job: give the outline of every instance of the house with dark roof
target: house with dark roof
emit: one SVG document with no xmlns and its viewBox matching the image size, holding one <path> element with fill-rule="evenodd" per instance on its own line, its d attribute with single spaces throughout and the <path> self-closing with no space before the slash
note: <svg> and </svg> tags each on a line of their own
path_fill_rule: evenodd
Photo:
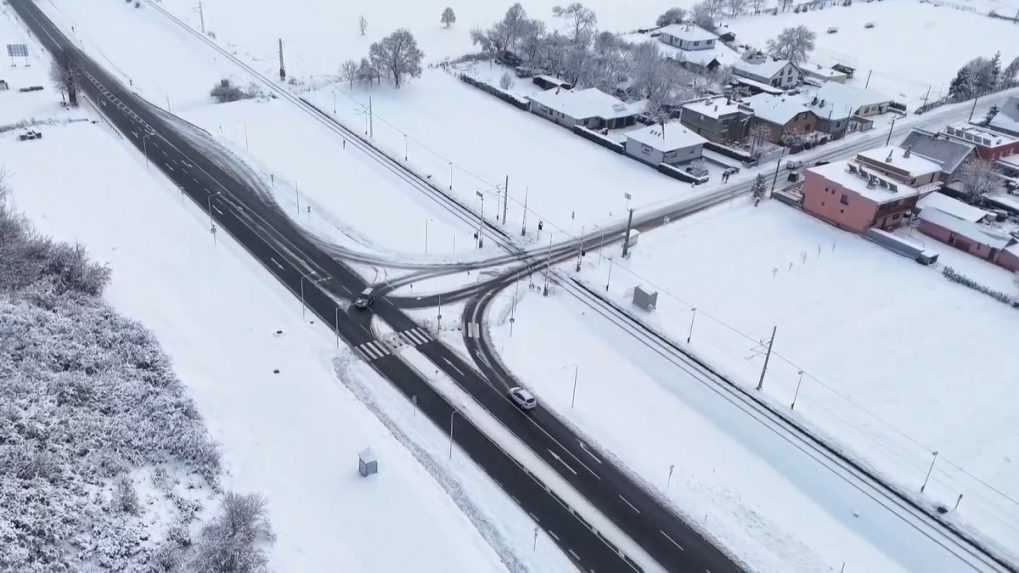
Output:
<svg viewBox="0 0 1019 573">
<path fill-rule="evenodd" d="M 817 117 L 804 100 L 796 96 L 774 95 L 762 93 L 743 100 L 753 110 L 754 116 L 751 121 L 751 126 L 762 126 L 766 129 L 765 138 L 772 143 L 781 143 L 785 137 L 798 136 L 813 132 L 816 128 Z"/>
<path fill-rule="evenodd" d="M 947 137 L 943 134 L 920 129 L 914 129 L 899 146 L 908 149 L 917 156 L 933 161 L 941 166 L 941 172 L 940 177 L 942 181 L 949 182 L 955 179 L 965 161 L 974 155 L 975 148 L 972 144 Z"/>
<path fill-rule="evenodd" d="M 998 112 L 992 117 L 987 126 L 996 131 L 1017 137 L 1019 137 L 1019 96 L 1014 95 L 1007 98 L 1003 104 L 998 108 Z"/>
</svg>

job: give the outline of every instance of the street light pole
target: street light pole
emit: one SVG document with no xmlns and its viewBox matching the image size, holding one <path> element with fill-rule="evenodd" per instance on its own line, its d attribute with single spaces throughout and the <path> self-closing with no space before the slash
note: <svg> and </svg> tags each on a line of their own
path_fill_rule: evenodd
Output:
<svg viewBox="0 0 1019 573">
<path fill-rule="evenodd" d="M 454 417 L 458 410 L 454 407 L 451 411 L 450 418 L 449 446 L 449 459 L 451 460 L 452 456 L 453 446 L 453 427 Z"/>
<path fill-rule="evenodd" d="M 697 308 L 692 306 L 691 310 L 692 314 L 689 328 L 687 340 L 687 344 L 690 344 L 692 337 L 692 333 L 693 331 Z"/>
<path fill-rule="evenodd" d="M 613 259 L 609 256 L 609 265 L 608 276 L 605 289 L 606 289 L 607 293 L 609 290 L 611 278 L 612 270 Z"/>
<path fill-rule="evenodd" d="M 675 466 L 674 464 L 670 464 L 667 482 L 667 489 L 670 489 L 671 485 L 671 480 L 674 470 Z"/>
<path fill-rule="evenodd" d="M 922 494 L 924 492 L 934 468 L 939 452 L 934 450 L 932 461 L 923 483 L 920 490 Z"/>
<path fill-rule="evenodd" d="M 770 192 L 773 194 L 775 188 L 777 184 L 777 180 L 782 161 L 788 149 L 784 147 L 783 148 L 777 163 Z"/>
<path fill-rule="evenodd" d="M 479 191 L 476 191 L 476 194 L 479 198 L 481 202 L 481 210 L 479 215 L 478 238 L 478 247 L 479 249 L 483 248 L 483 234 L 484 212 L 484 194 Z"/>
<path fill-rule="evenodd" d="M 574 407 L 579 373 L 579 366 L 576 364 L 574 364 L 575 368 L 575 373 L 574 377 L 572 394 L 571 399 L 571 409 Z"/>
<path fill-rule="evenodd" d="M 794 410 L 802 382 L 804 373 L 801 369 L 799 372 L 799 376 L 794 395 L 793 399 L 790 406 L 790 410 Z"/>
<path fill-rule="evenodd" d="M 338 322 L 339 306 L 335 307 L 334 320 L 334 328 L 336 343 L 337 348 L 339 348 L 339 335 Z"/>
<path fill-rule="evenodd" d="M 429 220 L 430 219 L 426 218 L 425 223 L 424 247 L 424 250 L 425 254 L 428 254 L 428 228 Z"/>
</svg>

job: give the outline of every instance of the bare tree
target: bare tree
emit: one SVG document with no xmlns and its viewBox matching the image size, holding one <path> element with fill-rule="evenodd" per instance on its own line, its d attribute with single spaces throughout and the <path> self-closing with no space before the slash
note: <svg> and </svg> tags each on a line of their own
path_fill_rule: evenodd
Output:
<svg viewBox="0 0 1019 573">
<path fill-rule="evenodd" d="M 454 12 L 452 8 L 447 6 L 442 13 L 440 20 L 444 27 L 448 29 L 450 26 L 456 22 L 456 17 Z"/>
<path fill-rule="evenodd" d="M 967 198 L 969 202 L 974 203 L 978 202 L 985 194 L 991 190 L 996 178 L 993 169 L 993 163 L 988 160 L 975 158 L 967 162 L 963 167 L 960 178 Z"/>
<path fill-rule="evenodd" d="M 726 4 L 729 10 L 730 17 L 735 17 L 741 15 L 746 9 L 747 4 L 747 0 L 726 0 Z"/>
<path fill-rule="evenodd" d="M 380 72 L 368 58 L 362 58 L 359 64 L 357 72 L 357 81 L 371 86 L 375 82 L 380 82 Z"/>
<path fill-rule="evenodd" d="M 374 67 L 380 72 L 385 71 L 391 76 L 395 85 L 398 89 L 404 76 L 419 77 L 421 73 L 421 62 L 423 58 L 423 52 L 418 48 L 415 40 L 409 31 L 405 29 L 398 29 L 390 35 L 371 45 L 369 52 L 369 56 Z"/>
<path fill-rule="evenodd" d="M 581 44 L 586 46 L 590 41 L 594 33 L 597 22 L 597 16 L 593 11 L 577 1 L 566 6 L 557 6 L 553 7 L 553 15 L 567 21 L 572 31 L 572 41 L 576 44 Z"/>
<path fill-rule="evenodd" d="M 655 24 L 659 27 L 663 27 L 668 25 L 681 23 L 685 20 L 687 13 L 685 9 L 677 7 L 669 9 L 658 17 Z"/>
<path fill-rule="evenodd" d="M 750 0 L 750 5 L 752 10 L 755 15 L 760 14 L 766 3 L 766 0 Z"/>
<path fill-rule="evenodd" d="M 631 72 L 632 86 L 642 98 L 648 99 L 647 112 L 653 115 L 657 113 L 670 96 L 676 84 L 678 76 L 663 56 L 658 52 L 657 42 L 649 41 L 635 47 L 631 54 Z"/>
<path fill-rule="evenodd" d="M 340 72 L 340 77 L 349 83 L 349 87 L 352 89 L 355 81 L 358 77 L 358 64 L 352 60 L 347 60 L 341 65 Z"/>
<path fill-rule="evenodd" d="M 796 64 L 806 61 L 808 54 L 814 50 L 816 34 L 805 26 L 801 26 L 787 28 L 781 32 L 777 38 L 768 41 L 767 50 L 770 55 L 778 59 L 784 59 Z"/>
<path fill-rule="evenodd" d="M 58 87 L 62 94 L 67 96 L 68 104 L 73 106 L 77 106 L 77 87 L 71 59 L 69 55 L 63 54 L 56 57 L 52 62 L 50 70 L 50 78 Z"/>
<path fill-rule="evenodd" d="M 706 30 L 714 32 L 717 28 L 715 21 L 714 10 L 709 2 L 705 0 L 693 6 L 691 10 L 691 16 L 694 23 L 698 26 Z"/>
</svg>

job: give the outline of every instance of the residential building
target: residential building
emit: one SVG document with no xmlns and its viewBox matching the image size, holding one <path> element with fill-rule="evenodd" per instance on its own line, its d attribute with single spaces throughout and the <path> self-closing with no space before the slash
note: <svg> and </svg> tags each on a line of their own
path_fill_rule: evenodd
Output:
<svg viewBox="0 0 1019 573">
<path fill-rule="evenodd" d="M 941 168 L 940 179 L 946 183 L 955 180 L 960 172 L 961 167 L 975 152 L 975 148 L 972 144 L 950 138 L 940 133 L 933 132 L 920 129 L 913 129 L 899 146 L 905 149 L 909 149 L 911 153 L 939 164 Z"/>
<path fill-rule="evenodd" d="M 753 110 L 745 104 L 728 98 L 709 98 L 701 101 L 688 103 L 682 106 L 680 119 L 683 125 L 705 138 L 717 143 L 728 144 L 741 140 L 746 136 L 750 120 L 753 114 Z"/>
<path fill-rule="evenodd" d="M 1019 137 L 1019 96 L 1014 95 L 1007 98 L 1003 104 L 999 106 L 998 112 L 991 119 L 988 123 L 988 127 L 996 131 L 1010 135 L 1015 137 Z"/>
<path fill-rule="evenodd" d="M 939 192 L 935 191 L 925 196 L 917 202 L 917 207 L 922 210 L 929 209 L 937 209 L 970 223 L 978 223 L 992 218 L 992 214 L 984 210 Z"/>
<path fill-rule="evenodd" d="M 718 39 L 716 35 L 693 24 L 687 23 L 683 24 L 672 24 L 657 30 L 658 39 L 665 44 L 687 51 L 708 50 L 715 48 Z"/>
<path fill-rule="evenodd" d="M 948 137 L 974 145 L 976 156 L 982 159 L 993 161 L 1001 159 L 1011 155 L 1019 154 L 1019 137 L 1014 136 L 987 128 L 965 123 L 958 123 L 946 127 L 944 132 Z"/>
<path fill-rule="evenodd" d="M 1016 248 L 1018 241 L 1013 237 L 987 226 L 961 218 L 937 208 L 929 207 L 922 210 L 919 215 L 918 231 L 949 245 L 964 251 L 972 255 L 1000 265 L 1012 271 L 1019 271 L 1019 253 Z"/>
<path fill-rule="evenodd" d="M 573 91 L 559 90 L 540 92 L 531 96 L 529 108 L 531 112 L 564 126 L 571 127 L 578 125 L 591 129 L 615 129 L 630 126 L 636 122 L 636 117 L 644 110 L 644 102 L 627 103 L 594 88 Z"/>
<path fill-rule="evenodd" d="M 878 172 L 901 184 L 913 187 L 931 186 L 931 190 L 940 186 L 939 177 L 941 170 L 940 164 L 912 153 L 911 150 L 895 146 L 889 146 L 865 151 L 858 153 L 856 160 L 869 170 Z"/>
<path fill-rule="evenodd" d="M 815 94 L 818 100 L 839 110 L 848 110 L 850 115 L 864 117 L 882 114 L 887 112 L 892 102 L 891 98 L 873 90 L 858 87 L 835 82 L 829 82 L 822 85 Z"/>
<path fill-rule="evenodd" d="M 743 79 L 751 81 L 747 85 L 753 88 L 755 84 L 761 84 L 767 88 L 790 89 L 798 85 L 801 80 L 801 74 L 798 68 L 787 60 L 774 60 L 768 59 L 762 62 L 756 63 L 746 60 L 742 60 L 733 64 L 733 73 Z"/>
<path fill-rule="evenodd" d="M 811 167 L 804 170 L 803 209 L 812 214 L 841 228 L 860 233 L 872 227 L 888 230 L 898 226 L 907 220 L 920 195 L 920 189 L 900 184 L 884 175 L 869 171 L 854 160 L 844 160 L 824 165 Z"/>
<path fill-rule="evenodd" d="M 626 132 L 625 150 L 628 155 L 655 166 L 662 163 L 673 165 L 684 163 L 697 159 L 702 156 L 703 145 L 706 140 L 677 122 L 672 122 L 662 125 L 655 125 Z"/>
<path fill-rule="evenodd" d="M 838 108 L 834 105 L 811 95 L 803 95 L 802 99 L 806 102 L 806 107 L 812 111 L 816 117 L 816 130 L 828 134 L 835 139 L 839 139 L 845 135 L 853 123 L 852 111 L 847 107 Z"/>
<path fill-rule="evenodd" d="M 762 126 L 766 128 L 765 137 L 768 141 L 778 144 L 788 137 L 800 136 L 815 131 L 816 127 L 817 117 L 800 97 L 761 93 L 746 99 L 746 104 L 753 110 L 754 116 L 751 121 L 751 126 Z"/>
</svg>

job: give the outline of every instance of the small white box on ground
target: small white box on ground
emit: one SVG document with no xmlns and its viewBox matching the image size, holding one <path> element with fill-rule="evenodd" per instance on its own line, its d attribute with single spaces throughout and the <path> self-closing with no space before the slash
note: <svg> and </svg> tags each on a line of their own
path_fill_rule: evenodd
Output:
<svg viewBox="0 0 1019 573">
<path fill-rule="evenodd" d="M 358 454 L 359 462 L 359 472 L 362 477 L 366 477 L 372 474 L 378 473 L 378 461 L 372 449 L 370 447 L 363 450 Z"/>
</svg>

